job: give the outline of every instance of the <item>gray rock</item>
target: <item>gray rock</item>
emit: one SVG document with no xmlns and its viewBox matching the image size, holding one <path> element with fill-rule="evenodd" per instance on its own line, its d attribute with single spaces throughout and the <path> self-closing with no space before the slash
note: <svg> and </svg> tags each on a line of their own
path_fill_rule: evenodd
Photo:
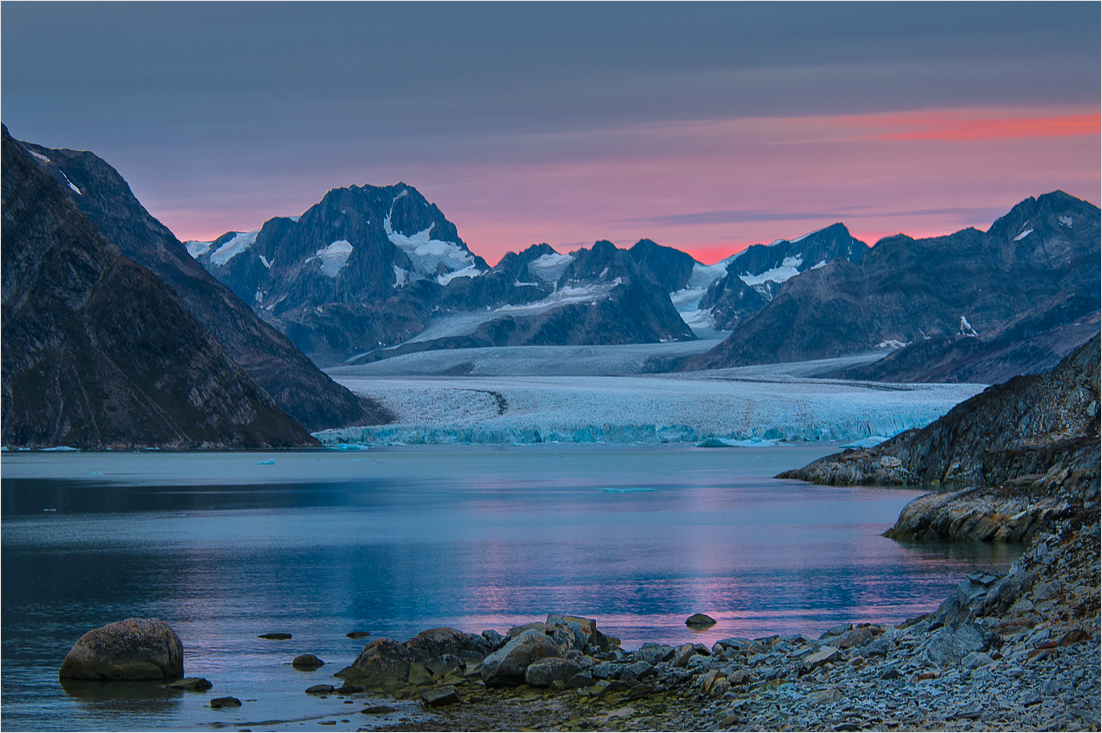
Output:
<svg viewBox="0 0 1102 733">
<path fill-rule="evenodd" d="M 457 691 L 453 686 L 444 686 L 422 692 L 422 700 L 430 707 L 437 707 L 447 705 L 460 703 L 461 700 Z"/>
<path fill-rule="evenodd" d="M 391 639 L 376 639 L 369 643 L 350 666 L 338 672 L 334 676 L 345 679 L 349 684 L 359 684 L 369 688 L 378 688 L 392 690 L 404 685 L 407 681 L 413 658 L 406 646 Z"/>
<path fill-rule="evenodd" d="M 468 633 L 445 627 L 423 631 L 408 641 L 405 645 L 413 660 L 423 663 L 431 659 L 448 655 L 467 661 L 481 661 L 491 650 L 489 642 L 482 636 Z"/>
<path fill-rule="evenodd" d="M 505 643 L 506 638 L 496 631 L 497 630 L 486 630 L 481 633 L 481 636 L 490 644 L 491 650 L 495 650 Z"/>
<path fill-rule="evenodd" d="M 257 638 L 268 640 L 288 640 L 292 638 L 291 633 L 277 632 L 260 634 Z"/>
<path fill-rule="evenodd" d="M 336 693 L 336 689 L 333 685 L 325 684 L 320 684 L 309 687 L 305 691 L 305 693 L 311 695 L 326 695 Z"/>
<path fill-rule="evenodd" d="M 242 706 L 242 702 L 238 699 L 234 697 L 221 697 L 221 698 L 210 699 L 209 705 L 211 709 L 230 708 L 238 708 Z"/>
<path fill-rule="evenodd" d="M 346 637 L 352 639 L 358 639 L 370 636 L 370 633 L 365 631 L 354 631 L 346 634 Z"/>
<path fill-rule="evenodd" d="M 633 653 L 632 658 L 634 662 L 645 662 L 654 666 L 671 657 L 673 653 L 673 648 L 665 645 L 658 644 L 654 642 L 645 642 L 642 647 Z"/>
<path fill-rule="evenodd" d="M 320 658 L 312 654 L 303 654 L 295 657 L 292 661 L 292 667 L 296 669 L 303 669 L 310 670 L 319 668 L 325 664 Z"/>
<path fill-rule="evenodd" d="M 481 676 L 484 683 L 489 687 L 518 685 L 524 682 L 527 667 L 540 659 L 551 657 L 563 657 L 563 652 L 551 638 L 532 628 L 516 636 L 503 647 L 489 655 L 482 661 Z"/>
<path fill-rule="evenodd" d="M 705 614 L 699 613 L 695 613 L 686 620 L 686 626 L 695 630 L 701 630 L 710 628 L 716 625 L 717 621 L 713 618 Z"/>
<path fill-rule="evenodd" d="M 831 646 L 825 646 L 816 652 L 806 657 L 803 663 L 803 668 L 805 672 L 811 671 L 825 664 L 840 661 L 842 658 L 842 652 L 839 648 Z"/>
<path fill-rule="evenodd" d="M 525 682 L 532 687 L 545 688 L 550 687 L 554 681 L 566 682 L 582 671 L 581 665 L 575 661 L 563 658 L 548 657 L 534 662 L 528 666 L 525 672 Z"/>
<path fill-rule="evenodd" d="M 65 657 L 58 676 L 65 679 L 106 680 L 178 680 L 184 676 L 182 642 L 168 624 L 158 619 L 144 619 L 130 618 L 89 631 L 80 638 Z"/>
<path fill-rule="evenodd" d="M 641 679 L 656 672 L 655 666 L 645 661 L 638 661 L 628 666 L 626 671 L 630 671 L 637 679 Z"/>
<path fill-rule="evenodd" d="M 945 626 L 931 633 L 925 644 L 923 656 L 929 663 L 942 668 L 958 662 L 971 652 L 984 651 L 989 647 L 986 637 L 988 633 L 984 628 L 975 623 L 963 623 L 961 624 Z"/>
</svg>

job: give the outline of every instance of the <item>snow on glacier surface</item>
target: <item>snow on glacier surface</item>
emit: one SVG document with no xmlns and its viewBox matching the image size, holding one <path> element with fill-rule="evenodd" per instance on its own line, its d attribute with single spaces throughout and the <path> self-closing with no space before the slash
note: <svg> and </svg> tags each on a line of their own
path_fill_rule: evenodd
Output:
<svg viewBox="0 0 1102 733">
<path fill-rule="evenodd" d="M 255 243 L 259 230 L 243 233 L 239 233 L 219 247 L 210 257 L 211 263 L 217 266 L 223 265 L 239 254 L 246 251 Z"/>
<path fill-rule="evenodd" d="M 357 393 L 380 401 L 398 417 L 395 424 L 324 431 L 315 435 L 328 446 L 438 443 L 455 444 L 486 443 L 513 444 L 558 443 L 693 443 L 709 445 L 750 441 L 855 441 L 890 436 L 932 422 L 960 402 L 984 389 L 982 384 L 885 384 L 809 378 L 775 369 L 752 367 L 696 373 L 602 377 L 559 376 L 431 377 L 358 377 L 330 369 L 335 380 Z"/>
</svg>

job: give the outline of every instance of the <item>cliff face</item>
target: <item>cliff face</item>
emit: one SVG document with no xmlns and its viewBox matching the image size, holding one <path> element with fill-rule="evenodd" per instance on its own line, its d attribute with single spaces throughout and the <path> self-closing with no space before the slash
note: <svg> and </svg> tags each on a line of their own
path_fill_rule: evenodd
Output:
<svg viewBox="0 0 1102 733">
<path fill-rule="evenodd" d="M 356 396 L 324 374 L 282 334 L 258 318 L 246 304 L 191 257 L 181 242 L 140 204 L 121 175 L 114 168 L 90 152 L 50 149 L 28 143 L 22 143 L 44 170 L 61 185 L 60 190 L 128 258 L 146 268 L 168 285 L 194 318 L 213 334 L 254 382 L 267 392 L 279 407 L 309 430 L 387 422 L 391 418 L 381 406 Z"/>
<path fill-rule="evenodd" d="M 969 485 L 965 491 L 921 497 L 907 507 L 889 535 L 898 538 L 929 538 L 1021 540 L 1040 529 L 1047 520 L 1098 507 L 1100 467 L 1099 390 L 1100 337 L 1096 336 L 1045 374 L 1020 376 L 990 388 L 954 408 L 950 413 L 923 429 L 908 431 L 868 451 L 844 451 L 778 476 L 834 485 L 931 483 Z"/>
<path fill-rule="evenodd" d="M 1097 457 L 1099 430 L 1099 336 L 1094 337 L 1051 371 L 1037 375 L 1024 375 L 994 386 L 955 407 L 947 415 L 923 429 L 908 431 L 868 451 L 851 451 L 827 457 L 781 476 L 830 484 L 919 483 L 928 482 L 993 484 L 1048 471 L 1060 455 L 1066 458 L 1093 445 Z"/>
<path fill-rule="evenodd" d="M 220 342 L 197 323 L 173 292 L 147 270 L 126 258 L 77 208 L 71 198 L 3 128 L 2 369 L 2 439 L 5 446 L 35 448 L 66 446 L 85 448 L 243 448 L 314 446 L 317 442 L 287 415 L 227 356 Z"/>
</svg>

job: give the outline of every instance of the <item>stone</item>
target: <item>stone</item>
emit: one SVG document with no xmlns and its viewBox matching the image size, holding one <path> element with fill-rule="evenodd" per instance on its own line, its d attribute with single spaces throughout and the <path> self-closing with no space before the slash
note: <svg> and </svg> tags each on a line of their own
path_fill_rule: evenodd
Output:
<svg viewBox="0 0 1102 733">
<path fill-rule="evenodd" d="M 288 640 L 292 638 L 291 633 L 276 632 L 271 633 L 259 634 L 257 638 L 268 640 Z"/>
<path fill-rule="evenodd" d="M 492 650 L 489 642 L 481 636 L 444 627 L 422 631 L 405 644 L 413 660 L 423 663 L 427 660 L 447 655 L 471 662 L 480 661 Z"/>
<path fill-rule="evenodd" d="M 392 690 L 406 684 L 413 658 L 406 646 L 391 639 L 376 639 L 369 643 L 351 665 L 338 672 L 334 676 L 345 679 L 348 683 L 363 685 L 369 688 L 378 688 Z"/>
<path fill-rule="evenodd" d="M 986 638 L 988 632 L 976 623 L 962 623 L 942 627 L 931 633 L 925 645 L 924 656 L 927 661 L 936 666 L 943 668 L 950 664 L 958 662 L 970 652 L 986 650 L 989 645 Z"/>
<path fill-rule="evenodd" d="M 59 677 L 63 679 L 106 680 L 155 680 L 176 681 L 184 676 L 182 642 L 168 624 L 158 619 L 146 619 L 130 618 L 95 629 L 82 635 L 66 656 L 61 666 Z"/>
<path fill-rule="evenodd" d="M 501 646 L 506 641 L 505 637 L 495 630 L 485 630 L 480 635 L 489 643 L 492 650 L 495 650 Z"/>
<path fill-rule="evenodd" d="M 360 693 L 365 691 L 365 687 L 361 685 L 351 685 L 346 683 L 336 689 L 336 693 L 346 695 Z"/>
<path fill-rule="evenodd" d="M 982 652 L 974 651 L 967 654 L 961 661 L 961 666 L 967 669 L 976 669 L 982 667 L 988 666 L 996 662 L 991 656 Z"/>
<path fill-rule="evenodd" d="M 387 715 L 398 711 L 396 708 L 384 705 L 378 705 L 365 708 L 361 710 L 361 714 L 372 715 Z"/>
<path fill-rule="evenodd" d="M 831 646 L 824 646 L 818 651 L 806 657 L 803 663 L 803 670 L 806 672 L 811 671 L 825 664 L 839 661 L 842 657 L 842 653 L 839 648 Z"/>
<path fill-rule="evenodd" d="M 320 684 L 309 687 L 305 691 L 305 693 L 311 695 L 324 695 L 336 693 L 336 690 L 333 685 L 325 684 Z"/>
<path fill-rule="evenodd" d="M 177 689 L 189 691 L 205 691 L 212 688 L 214 684 L 203 678 L 185 678 L 169 683 L 166 687 L 173 689 Z"/>
<path fill-rule="evenodd" d="M 312 670 L 319 668 L 325 664 L 320 658 L 312 654 L 303 654 L 295 657 L 292 661 L 292 667 L 296 669 Z"/>
<path fill-rule="evenodd" d="M 631 659 L 635 662 L 644 662 L 654 666 L 671 657 L 674 651 L 672 647 L 652 642 L 646 642 L 637 650 L 633 654 Z"/>
<path fill-rule="evenodd" d="M 444 686 L 428 690 L 423 692 L 421 696 L 426 705 L 433 707 L 438 707 L 452 704 L 456 704 L 461 702 L 458 692 L 453 686 Z"/>
<path fill-rule="evenodd" d="M 346 637 L 352 639 L 358 639 L 370 636 L 370 633 L 366 631 L 353 631 L 346 634 Z"/>
<path fill-rule="evenodd" d="M 523 683 L 528 666 L 541 659 L 549 657 L 563 657 L 563 652 L 551 638 L 534 629 L 529 629 L 516 636 L 503 647 L 489 655 L 482 661 L 481 674 L 483 682 L 489 687 L 514 686 Z"/>
<path fill-rule="evenodd" d="M 525 672 L 525 682 L 533 687 L 542 688 L 550 687 L 553 682 L 559 681 L 564 683 L 582 671 L 581 665 L 577 662 L 569 659 L 549 657 L 537 661 L 529 665 Z"/>
<path fill-rule="evenodd" d="M 636 678 L 641 679 L 656 672 L 655 665 L 649 663 L 645 661 L 637 661 L 632 664 L 627 666 L 627 670 L 631 672 Z"/>
<path fill-rule="evenodd" d="M 210 700 L 209 705 L 211 709 L 232 708 L 238 708 L 242 706 L 242 702 L 238 699 L 234 697 L 222 697 L 220 698 L 215 698 Z"/>
<path fill-rule="evenodd" d="M 412 662 L 410 666 L 407 680 L 410 685 L 417 686 L 426 686 L 434 684 L 435 681 L 432 675 L 425 666 L 417 662 Z"/>
<path fill-rule="evenodd" d="M 705 614 L 699 613 L 695 613 L 687 619 L 685 623 L 691 629 L 698 630 L 704 630 L 716 625 L 717 621 L 713 618 Z"/>
</svg>

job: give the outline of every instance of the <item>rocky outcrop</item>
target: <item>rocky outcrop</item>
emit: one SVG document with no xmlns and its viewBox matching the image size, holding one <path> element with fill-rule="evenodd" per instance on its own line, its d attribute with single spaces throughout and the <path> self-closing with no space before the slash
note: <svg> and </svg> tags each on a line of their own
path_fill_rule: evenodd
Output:
<svg viewBox="0 0 1102 733">
<path fill-rule="evenodd" d="M 182 642 L 169 625 L 158 619 L 144 619 L 130 618 L 89 631 L 80 638 L 66 656 L 58 674 L 63 679 L 124 681 L 139 680 L 162 680 L 170 682 L 184 677 Z"/>
<path fill-rule="evenodd" d="M 66 446 L 90 449 L 159 447 L 176 449 L 315 446 L 318 442 L 280 410 L 232 359 L 221 343 L 194 319 L 172 290 L 147 270 L 128 259 L 77 208 L 72 198 L 3 128 L 3 182 L 2 439 L 5 446 L 31 448 Z"/>
<path fill-rule="evenodd" d="M 215 279 L 189 255 L 183 244 L 142 206 L 120 174 L 107 163 L 90 152 L 47 148 L 29 143 L 21 144 L 32 153 L 39 168 L 58 182 L 60 191 L 129 259 L 146 268 L 170 288 L 194 318 L 223 345 L 223 349 L 280 408 L 310 431 L 353 425 L 379 424 L 389 421 L 389 415 L 379 405 L 356 396 L 324 374 L 281 333 L 255 316 L 248 305 L 254 294 L 246 294 L 244 301 Z"/>
<path fill-rule="evenodd" d="M 851 354 L 894 345 L 902 349 L 890 364 L 869 368 L 868 377 L 927 381 L 1002 380 L 1026 370 L 1048 368 L 1088 338 L 1074 325 L 1099 313 L 1100 271 L 1099 208 L 1059 191 L 1021 202 L 985 232 L 969 228 L 944 237 L 917 240 L 901 235 L 880 240 L 858 264 L 839 258 L 787 280 L 765 308 L 741 323 L 726 341 L 690 363 L 689 368 L 712 368 L 815 359 Z"/>
<path fill-rule="evenodd" d="M 1017 377 L 1004 384 L 994 386 L 964 402 L 927 427 L 902 434 L 869 450 L 847 450 L 778 476 L 834 485 L 935 483 L 997 485 L 1044 488 L 1076 483 L 1076 476 L 1089 483 L 1092 472 L 1096 483 L 1099 427 L 1099 339 L 1098 335 L 1048 373 Z"/>
<path fill-rule="evenodd" d="M 1099 397 L 1100 336 L 1096 336 L 1048 373 L 1016 377 L 969 399 L 924 429 L 908 431 L 870 450 L 848 450 L 778 476 L 835 485 L 936 483 L 972 485 L 966 491 L 922 496 L 906 506 L 888 536 L 908 540 L 932 539 L 1021 541 L 1046 528 L 1053 520 L 1098 507 L 1100 478 Z"/>
</svg>

